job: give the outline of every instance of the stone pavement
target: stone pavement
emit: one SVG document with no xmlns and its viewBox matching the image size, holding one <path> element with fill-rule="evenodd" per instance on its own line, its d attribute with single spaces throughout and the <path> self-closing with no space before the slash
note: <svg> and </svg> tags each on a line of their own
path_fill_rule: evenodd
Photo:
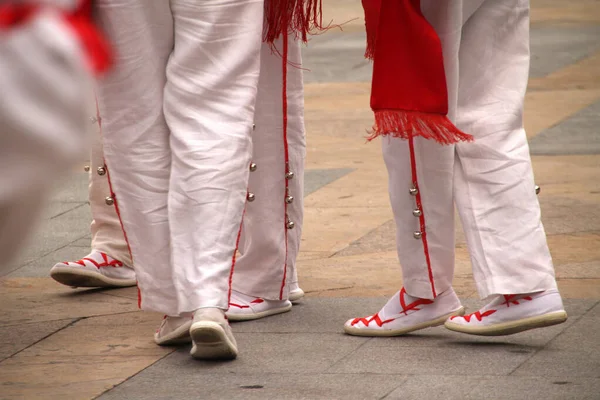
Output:
<svg viewBox="0 0 600 400">
<path fill-rule="evenodd" d="M 226 363 L 195 362 L 188 356 L 189 348 L 161 348 L 154 345 L 151 337 L 162 316 L 137 311 L 135 288 L 112 290 L 75 290 L 60 286 L 46 277 L 54 262 L 80 258 L 89 251 L 87 175 L 79 171 L 58 190 L 49 207 L 46 220 L 11 274 L 0 281 L 0 399 L 362 399 L 600 399 L 600 130 L 600 3 L 596 0 L 532 0 L 532 75 L 526 102 L 526 126 L 530 141 L 543 216 L 560 286 L 570 318 L 565 324 L 506 337 L 492 338 L 467 337 L 438 327 L 400 338 L 375 339 L 344 336 L 341 327 L 346 318 L 372 313 L 401 285 L 383 163 L 378 143 L 365 144 L 364 137 L 372 119 L 368 106 L 370 65 L 361 58 L 365 42 L 359 1 L 325 0 L 326 12 L 338 22 L 349 21 L 341 31 L 335 30 L 314 38 L 306 51 L 306 112 L 308 139 L 306 219 L 299 264 L 300 284 L 308 294 L 289 314 L 233 325 L 242 352 L 238 360 Z M 458 234 L 455 288 L 471 312 L 481 304 L 475 292 L 464 238 Z"/>
</svg>

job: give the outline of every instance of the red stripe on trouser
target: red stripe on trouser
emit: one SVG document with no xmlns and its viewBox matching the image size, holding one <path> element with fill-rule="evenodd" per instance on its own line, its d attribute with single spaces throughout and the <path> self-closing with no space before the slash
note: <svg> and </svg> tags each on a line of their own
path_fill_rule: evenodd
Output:
<svg viewBox="0 0 600 400">
<path fill-rule="evenodd" d="M 120 212 L 118 205 L 118 201 L 115 192 L 114 194 L 112 183 L 110 177 L 110 169 L 107 164 L 104 158 L 104 162 L 106 170 L 107 179 L 109 187 L 110 196 L 113 200 L 113 202 L 115 209 L 127 247 L 133 266 L 134 262 L 129 241 L 122 220 Z M 102 120 L 100 115 L 98 101 L 96 96 L 96 116 L 98 123 L 101 139 L 102 137 Z M 138 285 L 138 307 L 141 308 L 141 304 L 142 300 L 141 296 L 141 292 Z"/>
<path fill-rule="evenodd" d="M 283 125 L 283 133 L 284 155 L 285 162 L 284 179 L 285 183 L 284 202 L 284 229 L 285 251 L 284 270 L 280 293 L 280 300 L 283 300 L 283 295 L 285 287 L 287 276 L 288 244 L 287 219 L 288 221 L 287 209 L 288 204 L 285 198 L 288 196 L 289 182 L 286 175 L 290 172 L 289 167 L 289 155 L 287 135 L 288 121 L 287 85 L 288 41 L 287 27 L 284 27 L 283 31 L 284 33 L 282 39 L 283 43 L 282 66 L 282 103 Z"/>
<path fill-rule="evenodd" d="M 409 144 L 412 178 L 412 182 L 416 191 L 416 203 L 417 207 L 421 212 L 419 218 L 421 237 L 425 257 L 428 271 L 429 279 L 431 286 L 433 297 L 437 297 L 435 287 L 428 246 L 425 219 L 425 212 L 422 205 L 421 193 L 419 188 L 417 176 L 416 163 L 413 138 L 412 133 L 409 133 L 408 144 Z"/>
<path fill-rule="evenodd" d="M 246 209 L 244 208 L 237 237 L 235 247 L 232 258 L 232 263 L 230 271 L 229 280 L 228 303 L 229 304 L 230 303 L 232 287 L 232 280 L 235 266 L 236 258 L 236 254 L 238 250 L 242 231 L 243 223 L 244 218 Z"/>
</svg>

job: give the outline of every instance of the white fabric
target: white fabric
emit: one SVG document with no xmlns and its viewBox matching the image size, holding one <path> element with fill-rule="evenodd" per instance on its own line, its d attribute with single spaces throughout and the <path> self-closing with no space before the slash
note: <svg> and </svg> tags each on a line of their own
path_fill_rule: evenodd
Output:
<svg viewBox="0 0 600 400">
<path fill-rule="evenodd" d="M 80 271 L 86 271 L 92 273 L 101 275 L 117 281 L 129 282 L 135 285 L 135 274 L 133 270 L 127 267 L 119 260 L 115 259 L 109 255 L 93 249 L 92 252 L 81 259 L 77 261 L 68 261 L 56 263 L 50 272 L 52 276 L 53 271 L 59 270 L 63 272 L 71 270 L 75 275 Z"/>
<path fill-rule="evenodd" d="M 287 206 L 287 216 L 296 226 L 292 229 L 286 229 L 285 200 L 285 166 L 282 109 L 282 57 L 272 51 L 268 45 L 263 45 L 261 52 L 261 68 L 255 117 L 256 128 L 253 134 L 253 162 L 257 164 L 257 169 L 250 174 L 248 191 L 255 195 L 255 200 L 247 204 L 239 250 L 241 255 L 236 262 L 233 278 L 233 288 L 248 295 L 273 300 L 284 300 L 288 298 L 290 284 L 298 284 L 296 261 L 299 250 L 303 218 L 304 163 L 306 152 L 304 124 L 304 99 L 300 44 L 290 34 L 289 45 L 287 84 L 288 120 L 287 137 L 290 169 L 295 175 L 288 183 L 293 202 Z M 280 39 L 276 44 L 278 51 L 283 51 Z"/>
<path fill-rule="evenodd" d="M 419 299 L 406 294 L 400 291 L 390 298 L 384 306 L 377 314 L 362 318 L 348 320 L 345 324 L 345 330 L 352 334 L 352 330 L 361 330 L 365 332 L 372 331 L 376 332 L 411 330 L 414 328 L 428 327 L 428 322 L 439 320 L 436 324 L 442 324 L 449 314 L 461 311 L 462 307 L 460 301 L 452 288 L 451 288 L 440 294 L 433 302 L 428 304 Z M 402 295 L 405 308 L 400 300 Z"/>
<path fill-rule="evenodd" d="M 193 314 L 189 313 L 181 316 L 173 317 L 167 316 L 165 315 L 161 323 L 154 336 L 155 343 L 159 345 L 167 345 L 182 344 L 191 342 L 189 331 L 192 324 Z"/>
<path fill-rule="evenodd" d="M 232 288 L 251 296 L 273 299 L 287 298 L 288 288 L 299 290 L 296 265 L 303 220 L 303 189 L 304 163 L 306 151 L 303 108 L 304 104 L 300 44 L 290 35 L 289 62 L 295 66 L 288 66 L 288 146 L 290 157 L 290 168 L 296 175 L 289 182 L 289 190 L 295 201 L 288 206 L 288 217 L 296 224 L 293 230 L 287 230 L 288 245 L 287 250 L 287 285 L 281 291 L 286 263 L 284 199 L 285 193 L 283 134 L 282 127 L 282 56 L 273 52 L 269 44 L 263 44 L 261 51 L 261 66 L 254 121 L 256 126 L 252 134 L 253 149 L 252 162 L 257 163 L 257 170 L 251 173 L 248 188 L 257 198 L 253 203 L 247 203 L 239 248 L 241 255 L 235 263 Z M 89 195 L 93 219 L 92 226 L 92 248 L 101 250 L 128 265 L 132 264 L 115 207 L 106 205 L 105 198 L 110 195 L 107 175 L 99 175 L 97 169 L 104 166 L 101 136 L 99 130 L 92 145 Z M 279 51 L 282 47 L 280 40 L 276 44 Z"/>
<path fill-rule="evenodd" d="M 203 308 L 194 312 L 193 322 L 190 328 L 190 334 L 193 344 L 190 353 L 191 356 L 198 359 L 232 359 L 237 357 L 238 351 L 237 344 L 230 326 L 222 310 L 214 308 Z"/>
<path fill-rule="evenodd" d="M 79 44 L 69 28 L 65 26 L 61 16 L 48 11 L 37 15 L 25 25 L 0 33 L 0 247 L 1 260 L 0 275 L 6 272 L 11 258 L 15 255 L 37 220 L 47 192 L 53 183 L 68 170 L 86 147 L 86 130 L 90 128 L 85 118 L 90 79 Z"/>
<path fill-rule="evenodd" d="M 230 321 L 239 321 L 255 319 L 289 311 L 292 307 L 292 303 L 288 300 L 267 300 L 257 297 L 245 295 L 245 294 L 232 290 L 230 298 L 229 309 L 227 312 L 227 316 Z"/>
<path fill-rule="evenodd" d="M 90 164 L 89 191 L 89 198 L 92 216 L 91 231 L 92 238 L 91 243 L 91 247 L 96 250 L 101 251 L 122 262 L 125 266 L 130 267 L 133 265 L 128 248 L 119 219 L 114 206 L 106 204 L 105 199 L 110 196 L 110 188 L 107 174 L 102 175 L 98 173 L 98 168 L 106 168 L 104 160 L 104 155 L 102 145 L 102 138 L 97 120 L 95 123 L 97 129 L 92 142 Z M 96 114 L 92 118 L 97 119 Z"/>
<path fill-rule="evenodd" d="M 403 270 L 405 288 L 410 295 L 430 299 L 451 287 L 454 265 L 454 201 L 458 209 L 466 235 L 478 291 L 483 298 L 496 294 L 527 293 L 556 287 L 552 262 L 540 217 L 526 135 L 523 128 L 523 103 L 529 68 L 529 2 L 525 0 L 445 1 L 427 0 L 422 2 L 422 10 L 439 34 L 443 46 L 449 96 L 449 115 L 459 128 L 475 137 L 475 142 L 446 146 L 418 138 L 414 140 L 418 180 L 426 226 L 426 234 L 433 276 L 433 286 L 430 281 L 422 240 L 415 240 L 412 233 L 419 230 L 419 219 L 414 217 L 415 198 L 408 193 L 412 183 L 408 142 L 400 139 L 383 139 L 383 152 L 389 175 L 389 189 L 397 230 L 398 253 Z"/>
<path fill-rule="evenodd" d="M 481 327 L 492 326 L 497 324 L 501 324 L 558 312 L 564 312 L 564 309 L 561 297 L 557 290 L 554 289 L 532 294 L 525 294 L 506 298 L 501 295 L 496 297 L 491 302 L 475 313 L 464 316 L 456 316 L 450 318 L 448 323 L 465 326 Z"/>
<path fill-rule="evenodd" d="M 95 3 L 102 26 L 116 48 L 116 66 L 100 84 L 99 100 L 105 156 L 123 223 L 130 245 L 141 294 L 141 308 L 176 316 L 205 306 L 227 309 L 231 265 L 245 204 L 251 151 L 251 133 L 258 80 L 263 13 L 263 2 L 259 0 L 239 0 L 235 2 L 178 0 L 163 2 L 102 0 Z"/>
</svg>

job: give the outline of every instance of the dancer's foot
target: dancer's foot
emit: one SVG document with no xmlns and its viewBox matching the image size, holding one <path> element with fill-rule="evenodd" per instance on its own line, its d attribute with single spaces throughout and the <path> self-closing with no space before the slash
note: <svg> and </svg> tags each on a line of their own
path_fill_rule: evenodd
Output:
<svg viewBox="0 0 600 400">
<path fill-rule="evenodd" d="M 449 289 L 437 296 L 435 300 L 421 299 L 409 296 L 403 288 L 394 295 L 378 313 L 367 317 L 348 320 L 344 326 L 344 330 L 347 334 L 361 336 L 397 336 L 425 328 L 441 325 L 452 315 L 464 315 L 464 309 L 452 288 Z"/>
<path fill-rule="evenodd" d="M 469 334 L 491 336 L 506 335 L 521 332 L 526 330 L 559 324 L 567 320 L 567 314 L 564 309 L 560 293 L 555 289 L 529 294 L 499 295 L 491 302 L 478 311 L 469 315 L 452 317 L 446 321 L 445 327 L 451 330 Z"/>
<path fill-rule="evenodd" d="M 134 270 L 121 262 L 102 252 L 93 250 L 90 254 L 77 261 L 71 262 L 61 262 L 53 266 L 50 272 L 50 276 L 56 281 L 62 284 L 73 287 L 127 287 L 136 285 L 136 278 Z"/>
<path fill-rule="evenodd" d="M 295 283 L 290 285 L 290 289 L 288 298 L 290 302 L 294 303 L 295 302 L 301 299 L 305 296 L 305 292 L 299 287 L 298 283 Z"/>
<path fill-rule="evenodd" d="M 230 321 L 242 321 L 253 320 L 266 317 L 272 315 L 283 313 L 291 310 L 292 306 L 291 302 L 287 300 L 268 300 L 243 294 L 234 290 L 232 290 L 227 316 Z"/>
<path fill-rule="evenodd" d="M 215 308 L 203 308 L 198 310 L 194 314 L 193 321 L 189 332 L 192 339 L 193 345 L 190 353 L 192 357 L 199 359 L 219 359 L 224 360 L 236 358 L 238 353 L 237 344 L 225 315 L 221 309 Z"/>
<path fill-rule="evenodd" d="M 191 315 L 174 317 L 165 315 L 158 330 L 156 332 L 154 336 L 155 343 L 159 345 L 166 345 L 164 346 L 190 343 L 192 340 L 189 331 L 192 324 L 193 315 Z"/>
</svg>

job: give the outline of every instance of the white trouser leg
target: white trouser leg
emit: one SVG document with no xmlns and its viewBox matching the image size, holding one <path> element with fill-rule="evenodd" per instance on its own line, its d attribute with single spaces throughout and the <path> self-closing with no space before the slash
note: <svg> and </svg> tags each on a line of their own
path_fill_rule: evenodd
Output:
<svg viewBox="0 0 600 400">
<path fill-rule="evenodd" d="M 168 2 L 148 2 L 141 0 L 129 0 L 118 2 L 111 0 L 101 0 L 97 3 L 99 20 L 114 46 L 116 56 L 115 65 L 99 86 L 98 94 L 104 150 L 112 188 L 116 196 L 115 201 L 130 247 L 141 296 L 141 308 L 175 315 L 177 311 L 177 296 L 173 280 L 170 262 L 170 241 L 167 210 L 167 201 L 170 169 L 169 132 L 163 116 L 163 89 L 166 81 L 165 72 L 166 64 L 173 46 L 173 25 Z"/>
<path fill-rule="evenodd" d="M 234 2 L 180 0 L 171 2 L 175 27 L 175 48 L 167 66 L 167 83 L 165 87 L 165 117 L 171 133 L 172 166 L 168 208 L 171 234 L 173 278 L 180 312 L 192 311 L 200 307 L 219 307 L 226 310 L 229 306 L 228 298 L 233 261 L 245 206 L 252 147 L 251 136 L 260 67 L 260 49 L 262 33 L 263 0 L 238 0 Z"/>
<path fill-rule="evenodd" d="M 121 57 L 115 69 L 102 86 L 101 104 L 105 154 L 116 199 L 131 249 L 140 289 L 142 308 L 176 315 L 205 307 L 227 308 L 231 267 L 244 206 L 251 150 L 250 136 L 259 70 L 259 54 L 263 13 L 262 0 L 247 0 L 225 5 L 219 2 L 172 1 L 168 3 L 150 3 L 140 0 L 133 0 L 115 7 L 107 0 L 99 3 L 101 18 Z"/>
<path fill-rule="evenodd" d="M 91 167 L 89 183 L 89 198 L 92 216 L 91 231 L 92 238 L 91 243 L 92 249 L 101 251 L 120 261 L 127 266 L 132 266 L 131 256 L 125 239 L 119 218 L 113 205 L 106 204 L 106 198 L 110 196 L 110 191 L 104 158 L 104 154 L 102 146 L 102 137 L 99 126 L 92 139 L 90 166 Z"/>
<path fill-rule="evenodd" d="M 455 198 L 465 231 L 471 257 L 475 279 L 480 296 L 484 298 L 495 294 L 524 293 L 555 288 L 554 270 L 540 216 L 540 209 L 534 188 L 534 181 L 526 135 L 523 126 L 523 104 L 529 69 L 529 0 L 492 1 L 487 0 L 464 25 L 460 53 L 460 82 L 457 123 L 459 128 L 474 135 L 476 142 L 456 145 Z"/>
<path fill-rule="evenodd" d="M 287 128 L 287 144 L 290 168 L 294 175 L 288 182 L 288 194 L 285 185 L 286 180 L 285 153 L 283 131 L 282 93 L 283 85 L 282 65 L 283 59 L 280 54 L 273 52 L 269 45 L 263 43 L 261 51 L 261 68 L 255 116 L 255 130 L 252 137 L 253 145 L 253 155 L 252 162 L 256 164 L 256 170 L 250 174 L 248 190 L 255 195 L 255 201 L 247 203 L 239 249 L 241 255 L 236 264 L 233 276 L 233 289 L 245 294 L 272 300 L 287 299 L 289 282 L 297 282 L 296 259 L 299 250 L 303 216 L 303 186 L 304 164 L 306 151 L 303 108 L 304 103 L 300 43 L 290 34 L 289 43 L 287 82 L 288 123 Z M 293 229 L 287 229 L 285 199 L 287 195 L 293 198 L 287 205 L 287 216 L 294 224 Z M 282 53 L 282 39 L 275 44 Z"/>
<path fill-rule="evenodd" d="M 384 154 L 390 177 L 390 191 L 398 232 L 398 249 L 407 292 L 415 297 L 432 298 L 450 286 L 454 267 L 453 208 L 452 203 L 455 196 L 465 231 L 480 295 L 486 297 L 495 293 L 520 293 L 554 287 L 553 270 L 539 216 L 539 206 L 536 199 L 526 139 L 522 126 L 522 107 L 529 63 L 527 2 L 515 0 L 510 3 L 479 0 L 464 3 L 460 0 L 441 2 L 430 0 L 421 2 L 424 14 L 436 30 L 442 42 L 449 97 L 449 117 L 464 131 L 475 136 L 475 143 L 462 143 L 455 146 L 443 146 L 417 138 L 414 142 L 414 160 L 426 229 L 422 230 L 416 217 L 411 220 L 411 209 L 415 204 L 416 196 L 411 197 L 408 191 L 411 185 L 410 142 L 396 139 L 384 139 Z M 411 241 L 412 230 L 423 231 L 420 239 Z M 489 49 L 503 49 L 494 52 Z"/>
<path fill-rule="evenodd" d="M 85 67 L 83 55 L 79 44 L 70 27 L 66 25 L 62 16 L 51 12 L 41 12 L 26 23 L 15 27 L 8 33 L 3 32 L 0 36 L 0 247 L 2 258 L 0 265 L 0 275 L 2 275 L 32 229 L 42 208 L 46 194 L 59 177 L 65 174 L 86 148 L 87 131 L 90 125 L 86 115 L 91 78 Z"/>
<path fill-rule="evenodd" d="M 402 266 L 404 288 L 410 296 L 432 299 L 450 287 L 454 270 L 454 213 L 452 179 L 453 179 L 454 146 L 443 146 L 435 142 L 415 137 L 412 142 L 414 165 L 411 161 L 411 145 L 409 141 L 396 138 L 382 138 L 384 158 L 389 176 L 389 193 L 396 224 L 397 248 L 400 262 Z M 458 82 L 458 51 L 460 43 L 462 22 L 464 17 L 460 1 L 447 1 L 427 0 L 422 2 L 422 11 L 437 31 L 442 43 L 449 99 L 449 116 L 452 120 L 455 116 Z M 411 194 L 409 190 L 418 186 L 418 194 Z M 422 223 L 426 229 L 421 228 Z"/>
</svg>

